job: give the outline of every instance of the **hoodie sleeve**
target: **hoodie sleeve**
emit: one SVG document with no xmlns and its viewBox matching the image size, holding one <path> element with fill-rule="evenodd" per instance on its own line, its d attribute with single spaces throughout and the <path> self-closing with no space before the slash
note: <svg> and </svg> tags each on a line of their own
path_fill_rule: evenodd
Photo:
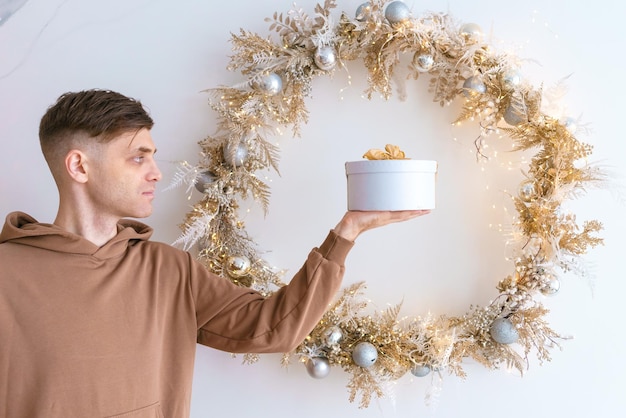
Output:
<svg viewBox="0 0 626 418">
<path fill-rule="evenodd" d="M 196 315 L 198 323 L 197 343 L 232 353 L 252 353 L 289 352 L 301 343 L 318 322 L 332 301 L 341 284 L 345 269 L 344 262 L 347 255 L 354 243 L 343 238 L 331 231 L 321 246 L 311 251 L 302 267 L 295 275 L 289 283 L 267 298 L 252 290 L 233 285 L 229 280 L 205 273 L 196 272 L 197 276 L 191 283 L 191 290 L 196 303 Z"/>
</svg>

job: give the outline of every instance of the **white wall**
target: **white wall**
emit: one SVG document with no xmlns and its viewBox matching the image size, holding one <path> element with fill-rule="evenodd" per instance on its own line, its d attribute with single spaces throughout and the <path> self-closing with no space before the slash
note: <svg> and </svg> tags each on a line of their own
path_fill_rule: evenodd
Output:
<svg viewBox="0 0 626 418">
<path fill-rule="evenodd" d="M 381 308 L 404 300 L 403 314 L 415 317 L 429 312 L 462 315 L 471 304 L 485 304 L 495 293 L 495 283 L 508 273 L 509 265 L 504 261 L 501 235 L 487 226 L 501 218 L 502 194 L 484 192 L 485 185 L 496 191 L 516 187 L 519 171 L 505 172 L 495 162 L 480 170 L 471 153 L 475 130 L 449 126 L 456 113 L 432 103 L 423 82 L 410 86 L 407 102 L 362 99 L 365 73 L 355 62 L 348 67 L 355 83 L 346 92 L 346 74 L 316 81 L 310 105 L 310 121 L 299 138 L 282 137 L 281 177 L 271 174 L 273 199 L 266 218 L 254 207 L 246 225 L 272 263 L 295 272 L 310 248 L 318 244 L 346 210 L 343 162 L 359 158 L 365 150 L 390 142 L 401 144 L 411 157 L 439 159 L 439 208 L 430 215 L 402 226 L 392 226 L 362 235 L 348 260 L 346 284 L 365 279 L 372 302 Z M 238 2 L 118 0 L 30 0 L 0 27 L 0 214 L 22 209 L 44 222 L 53 220 L 58 202 L 54 186 L 39 150 L 37 135 L 38 121 L 47 107 L 64 91 L 96 87 L 114 89 L 144 101 L 157 123 L 153 131 L 164 176 L 163 189 L 175 171 L 173 160 L 197 161 L 197 142 L 213 132 L 214 117 L 201 90 L 241 80 L 225 70 L 230 52 L 229 34 L 243 28 L 269 35 L 264 18 L 289 9 L 293 2 L 263 1 Z M 198 351 L 192 406 L 192 417 L 249 416 L 303 417 L 338 416 L 369 417 L 524 417 L 528 416 L 617 417 L 625 406 L 622 382 L 626 367 L 622 357 L 626 344 L 621 319 L 622 292 L 626 292 L 621 243 L 626 227 L 619 198 L 608 191 L 592 191 L 574 204 L 580 219 L 597 218 L 604 222 L 606 246 L 591 251 L 586 258 L 594 264 L 597 278 L 593 293 L 585 280 L 569 277 L 558 295 L 544 302 L 552 311 L 549 321 L 556 330 L 575 337 L 553 353 L 553 361 L 540 367 L 533 363 L 524 377 L 505 371 L 491 371 L 467 362 L 468 379 L 445 377 L 437 408 L 429 408 L 423 403 L 431 380 L 403 377 L 395 387 L 394 398 L 374 402 L 364 411 L 347 401 L 346 376 L 336 369 L 324 380 L 312 380 L 298 363 L 287 369 L 280 367 L 280 355 L 264 355 L 257 365 L 241 365 L 241 360 L 201 346 Z M 549 85 L 570 74 L 566 102 L 571 115 L 590 123 L 592 134 L 582 140 L 595 145 L 594 159 L 612 167 L 617 178 L 624 174 L 623 98 L 625 94 L 623 49 L 625 5 L 614 1 L 577 2 L 528 0 L 524 2 L 408 0 L 413 12 L 448 11 L 459 20 L 479 23 L 498 47 L 516 47 L 518 55 L 533 59 L 524 75 Z M 179 235 L 178 227 L 189 205 L 183 189 L 163 192 L 156 201 L 156 212 L 146 221 L 156 229 L 155 239 L 172 243 Z M 363 0 L 341 0 L 337 10 L 352 14 Z M 316 1 L 301 0 L 298 5 L 311 14 Z"/>
</svg>

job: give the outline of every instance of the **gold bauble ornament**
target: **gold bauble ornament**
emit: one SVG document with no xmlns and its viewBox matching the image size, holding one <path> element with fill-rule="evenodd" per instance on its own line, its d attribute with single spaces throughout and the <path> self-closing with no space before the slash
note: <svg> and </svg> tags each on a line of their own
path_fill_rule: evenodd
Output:
<svg viewBox="0 0 626 418">
<path fill-rule="evenodd" d="M 250 271 L 251 267 L 251 263 L 248 257 L 240 255 L 235 255 L 227 258 L 225 266 L 226 271 L 229 276 L 236 278 L 240 278 L 246 276 Z"/>
</svg>

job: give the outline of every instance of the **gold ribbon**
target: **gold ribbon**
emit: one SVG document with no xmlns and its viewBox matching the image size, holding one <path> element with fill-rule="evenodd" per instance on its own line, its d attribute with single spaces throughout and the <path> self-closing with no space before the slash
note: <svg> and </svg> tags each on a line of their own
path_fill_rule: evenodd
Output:
<svg viewBox="0 0 626 418">
<path fill-rule="evenodd" d="M 379 149 L 371 149 L 366 152 L 362 157 L 370 160 L 393 160 L 406 159 L 405 154 L 397 145 L 387 144 L 384 151 Z"/>
</svg>

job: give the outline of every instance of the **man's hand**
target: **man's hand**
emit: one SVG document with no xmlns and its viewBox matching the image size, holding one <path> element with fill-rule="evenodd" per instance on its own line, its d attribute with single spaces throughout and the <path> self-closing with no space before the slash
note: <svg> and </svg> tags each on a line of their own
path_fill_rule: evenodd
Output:
<svg viewBox="0 0 626 418">
<path fill-rule="evenodd" d="M 430 210 L 416 210 L 412 211 L 348 211 L 337 225 L 334 230 L 339 235 L 351 241 L 353 241 L 364 231 L 392 223 L 404 221 L 430 213 Z"/>
</svg>

